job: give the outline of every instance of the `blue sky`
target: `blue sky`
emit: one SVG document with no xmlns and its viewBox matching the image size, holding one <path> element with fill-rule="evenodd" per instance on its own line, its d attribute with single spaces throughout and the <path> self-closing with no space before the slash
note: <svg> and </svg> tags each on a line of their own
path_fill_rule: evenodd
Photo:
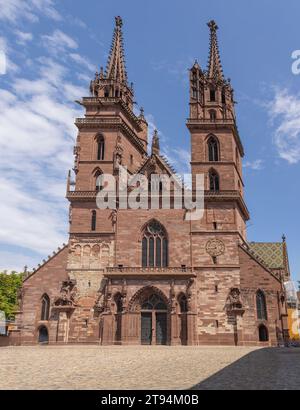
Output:
<svg viewBox="0 0 300 410">
<path fill-rule="evenodd" d="M 152 130 L 156 126 L 160 133 L 165 153 L 175 162 L 179 171 L 186 171 L 189 154 L 189 135 L 184 123 L 188 113 L 188 70 L 196 57 L 202 67 L 206 66 L 208 54 L 208 30 L 206 23 L 213 18 L 219 25 L 219 46 L 225 75 L 231 78 L 235 93 L 239 130 L 245 147 L 244 174 L 246 189 L 246 200 L 252 217 L 248 224 L 248 239 L 255 241 L 280 241 L 283 233 L 287 236 L 291 269 L 295 279 L 300 279 L 299 225 L 300 133 L 300 76 L 292 73 L 292 51 L 300 49 L 299 1 L 276 2 L 268 0 L 242 2 L 235 0 L 220 1 L 178 0 L 127 1 L 71 0 L 56 1 L 48 0 L 0 0 L 0 52 L 6 56 L 6 73 L 0 76 L 0 147 L 1 157 L 0 196 L 0 268 L 19 269 L 26 264 L 31 268 L 67 239 L 67 202 L 64 198 L 66 174 L 73 164 L 72 152 L 76 133 L 72 120 L 83 113 L 74 100 L 88 94 L 88 84 L 96 69 L 105 64 L 111 41 L 115 15 L 121 15 L 124 21 L 124 39 L 129 80 L 134 82 L 137 106 L 143 106 Z"/>
</svg>

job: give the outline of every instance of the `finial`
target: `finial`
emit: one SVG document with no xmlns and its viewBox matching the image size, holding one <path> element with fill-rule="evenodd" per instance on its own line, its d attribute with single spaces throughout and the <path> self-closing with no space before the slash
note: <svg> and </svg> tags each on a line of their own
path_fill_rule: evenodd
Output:
<svg viewBox="0 0 300 410">
<path fill-rule="evenodd" d="M 210 30 L 216 32 L 214 31 L 218 30 L 218 27 L 215 21 L 214 20 L 210 20 L 207 24 L 210 29 Z"/>
<path fill-rule="evenodd" d="M 117 16 L 115 17 L 116 27 L 120 27 L 121 28 L 123 24 L 122 19 L 120 16 Z"/>
<path fill-rule="evenodd" d="M 196 58 L 193 66 L 193 68 L 198 68 L 196 69 L 200 68 L 199 64 L 197 59 Z"/>
<path fill-rule="evenodd" d="M 142 107 L 140 107 L 140 117 L 143 118 L 144 118 L 144 108 Z"/>
<path fill-rule="evenodd" d="M 159 155 L 160 151 L 160 149 L 159 138 L 157 128 L 156 130 L 155 128 L 154 133 L 152 140 L 152 155 L 154 154 Z"/>
<path fill-rule="evenodd" d="M 282 236 L 282 240 L 284 244 L 286 241 L 286 237 L 284 233 Z"/>
</svg>

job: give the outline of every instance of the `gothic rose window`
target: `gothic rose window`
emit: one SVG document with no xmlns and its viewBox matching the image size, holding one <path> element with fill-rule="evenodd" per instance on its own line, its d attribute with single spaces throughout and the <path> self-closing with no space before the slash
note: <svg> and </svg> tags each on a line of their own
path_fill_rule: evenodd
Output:
<svg viewBox="0 0 300 410">
<path fill-rule="evenodd" d="M 267 320 L 267 314 L 266 299 L 264 294 L 260 289 L 256 294 L 256 302 L 257 314 L 257 318 L 260 320 Z"/>
<path fill-rule="evenodd" d="M 215 137 L 211 136 L 208 140 L 207 145 L 208 143 L 208 153 L 209 161 L 211 162 L 215 162 L 219 161 L 219 145 L 217 140 Z"/>
<path fill-rule="evenodd" d="M 97 137 L 97 160 L 104 160 L 105 146 L 105 144 L 104 137 L 101 135 Z"/>
<path fill-rule="evenodd" d="M 145 227 L 142 242 L 142 267 L 164 267 L 168 266 L 168 241 L 165 229 L 158 221 L 152 221 Z"/>
<path fill-rule="evenodd" d="M 209 187 L 210 191 L 214 191 L 215 192 L 219 191 L 220 188 L 219 177 L 215 170 L 211 170 L 209 173 Z"/>
<path fill-rule="evenodd" d="M 47 294 L 44 294 L 41 301 L 41 320 L 43 321 L 45 321 L 49 320 L 50 306 L 50 300 Z"/>
</svg>

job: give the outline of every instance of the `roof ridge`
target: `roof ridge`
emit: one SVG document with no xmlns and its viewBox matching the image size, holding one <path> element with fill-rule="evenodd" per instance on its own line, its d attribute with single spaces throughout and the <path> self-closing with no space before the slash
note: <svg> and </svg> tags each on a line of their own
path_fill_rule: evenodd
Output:
<svg viewBox="0 0 300 410">
<path fill-rule="evenodd" d="M 38 267 L 32 269 L 32 272 L 28 272 L 27 276 L 24 278 L 23 282 L 24 282 L 32 276 L 44 266 L 50 261 L 58 254 L 68 246 L 67 244 L 63 243 L 62 247 L 58 247 L 56 251 L 53 251 L 52 255 L 48 255 L 48 259 L 47 260 L 45 259 L 42 260 L 42 264 L 38 264 Z"/>
</svg>

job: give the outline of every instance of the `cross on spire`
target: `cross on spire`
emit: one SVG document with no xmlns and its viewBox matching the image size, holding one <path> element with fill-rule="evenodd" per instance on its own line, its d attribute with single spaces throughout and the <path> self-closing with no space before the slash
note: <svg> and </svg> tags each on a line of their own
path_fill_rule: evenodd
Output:
<svg viewBox="0 0 300 410">
<path fill-rule="evenodd" d="M 217 33 L 218 27 L 215 21 L 213 20 L 212 20 L 207 24 L 210 30 L 210 49 L 207 72 L 208 78 L 212 78 L 216 80 L 224 80 L 223 70 L 221 64 L 218 46 Z"/>
<path fill-rule="evenodd" d="M 127 74 L 125 64 L 125 59 L 123 43 L 122 28 L 123 23 L 121 16 L 116 16 L 115 19 L 115 26 L 111 48 L 107 64 L 106 71 L 106 78 L 111 79 L 117 81 L 121 83 L 127 84 Z"/>
</svg>

